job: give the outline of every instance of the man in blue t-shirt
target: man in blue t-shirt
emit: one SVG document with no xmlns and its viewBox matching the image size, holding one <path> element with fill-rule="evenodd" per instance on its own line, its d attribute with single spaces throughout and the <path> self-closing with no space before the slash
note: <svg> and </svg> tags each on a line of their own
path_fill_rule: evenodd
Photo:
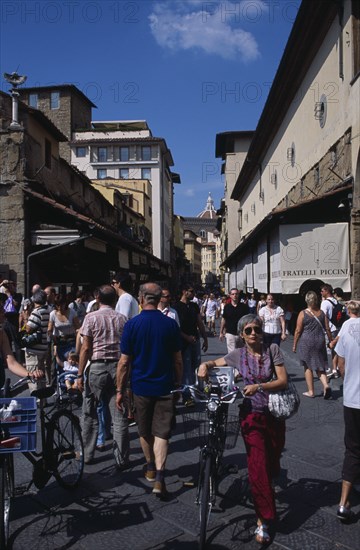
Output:
<svg viewBox="0 0 360 550">
<path fill-rule="evenodd" d="M 162 291 L 160 286 L 154 283 L 147 283 L 140 287 L 139 299 L 142 310 L 140 314 L 128 321 L 125 326 L 121 342 L 121 355 L 117 370 L 117 406 L 122 410 L 126 388 L 127 376 L 131 365 L 130 381 L 134 397 L 135 412 L 142 449 L 147 463 L 145 478 L 149 481 L 154 482 L 153 493 L 160 497 L 164 497 L 166 493 L 164 478 L 164 472 L 168 449 L 168 444 L 174 412 L 172 391 L 176 385 L 181 383 L 182 375 L 181 341 L 180 330 L 176 321 L 164 315 L 157 309 L 161 296 Z"/>
</svg>

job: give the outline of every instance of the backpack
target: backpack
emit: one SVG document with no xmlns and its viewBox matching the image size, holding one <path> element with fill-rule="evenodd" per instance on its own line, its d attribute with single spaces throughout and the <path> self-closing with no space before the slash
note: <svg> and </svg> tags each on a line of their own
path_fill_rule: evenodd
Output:
<svg viewBox="0 0 360 550">
<path fill-rule="evenodd" d="M 337 328 L 341 328 L 343 324 L 349 317 L 346 312 L 346 307 L 337 301 L 335 304 L 331 299 L 326 299 L 333 305 L 332 312 L 330 319 L 331 323 Z"/>
</svg>

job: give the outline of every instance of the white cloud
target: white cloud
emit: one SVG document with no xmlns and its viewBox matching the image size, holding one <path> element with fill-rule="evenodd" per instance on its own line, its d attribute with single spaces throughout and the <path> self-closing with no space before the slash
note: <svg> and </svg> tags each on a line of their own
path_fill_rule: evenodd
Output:
<svg viewBox="0 0 360 550">
<path fill-rule="evenodd" d="M 186 190 L 185 189 L 184 195 L 188 197 L 194 197 L 195 195 L 195 190 L 191 188 L 190 188 Z"/>
<path fill-rule="evenodd" d="M 267 5 L 261 0 L 244 0 L 240 2 L 220 1 L 206 2 L 202 0 L 186 0 L 188 1 L 164 2 L 157 2 L 154 6 L 153 11 L 149 16 L 151 32 L 159 45 L 174 52 L 184 50 L 198 49 L 207 54 L 218 55 L 225 59 L 232 59 L 239 58 L 246 62 L 255 60 L 259 55 L 258 45 L 252 33 L 242 29 L 241 25 L 245 19 L 253 23 L 257 21 L 264 12 L 268 10 Z"/>
</svg>

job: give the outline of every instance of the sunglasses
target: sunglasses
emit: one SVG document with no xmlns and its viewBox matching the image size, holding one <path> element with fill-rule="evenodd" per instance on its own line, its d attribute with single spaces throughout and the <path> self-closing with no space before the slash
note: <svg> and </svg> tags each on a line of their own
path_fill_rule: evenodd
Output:
<svg viewBox="0 0 360 550">
<path fill-rule="evenodd" d="M 247 335 L 249 335 L 253 332 L 258 335 L 262 334 L 263 331 L 262 331 L 261 327 L 257 326 L 252 326 L 254 327 L 247 327 L 244 329 L 244 333 Z"/>
</svg>

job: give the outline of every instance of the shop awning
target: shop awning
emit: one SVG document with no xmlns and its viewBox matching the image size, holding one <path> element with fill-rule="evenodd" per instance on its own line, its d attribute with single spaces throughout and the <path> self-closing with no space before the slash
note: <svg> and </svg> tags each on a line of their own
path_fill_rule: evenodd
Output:
<svg viewBox="0 0 360 550">
<path fill-rule="evenodd" d="M 311 279 L 318 279 L 333 286 L 342 288 L 344 292 L 350 292 L 349 236 L 348 231 L 348 223 L 306 224 L 281 225 L 273 230 L 270 237 L 270 291 L 275 293 L 290 294 L 296 294 L 305 281 Z"/>
</svg>

